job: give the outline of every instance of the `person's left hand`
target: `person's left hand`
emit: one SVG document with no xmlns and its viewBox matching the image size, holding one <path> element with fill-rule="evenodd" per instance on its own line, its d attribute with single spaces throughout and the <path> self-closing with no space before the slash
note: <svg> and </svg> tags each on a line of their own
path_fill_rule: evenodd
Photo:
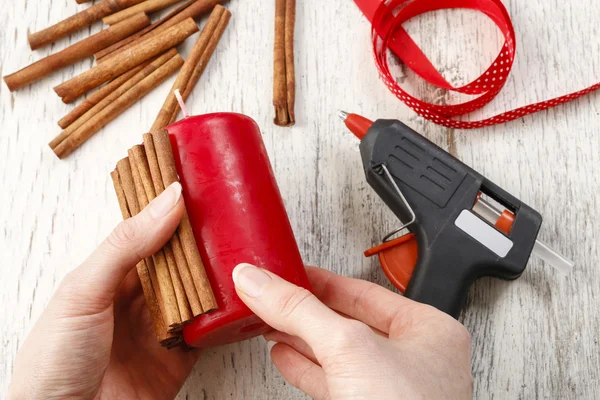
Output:
<svg viewBox="0 0 600 400">
<path fill-rule="evenodd" d="M 91 398 L 129 398 L 152 399 L 174 398 L 180 389 L 198 358 L 198 351 L 166 350 L 159 345 L 134 267 L 138 261 L 156 252 L 173 234 L 183 214 L 183 206 L 180 183 L 174 183 L 137 216 L 121 223 L 85 262 L 67 275 L 20 349 L 16 362 L 8 397 L 12 399 Z"/>
</svg>

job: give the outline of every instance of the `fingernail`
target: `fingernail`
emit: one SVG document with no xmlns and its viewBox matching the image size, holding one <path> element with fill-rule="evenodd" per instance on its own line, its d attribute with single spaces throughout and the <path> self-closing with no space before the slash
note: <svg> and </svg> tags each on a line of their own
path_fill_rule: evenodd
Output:
<svg viewBox="0 0 600 400">
<path fill-rule="evenodd" d="M 249 264 L 240 264 L 232 271 L 232 277 L 234 282 L 238 289 L 242 290 L 246 294 L 251 297 L 258 297 L 261 293 L 263 287 L 271 280 L 270 276 L 260 269 Z"/>
<path fill-rule="evenodd" d="M 178 182 L 174 182 L 167 188 L 156 198 L 150 203 L 149 207 L 150 213 L 154 219 L 160 219 L 167 215 L 173 208 L 177 203 L 181 195 L 181 184 Z"/>
</svg>

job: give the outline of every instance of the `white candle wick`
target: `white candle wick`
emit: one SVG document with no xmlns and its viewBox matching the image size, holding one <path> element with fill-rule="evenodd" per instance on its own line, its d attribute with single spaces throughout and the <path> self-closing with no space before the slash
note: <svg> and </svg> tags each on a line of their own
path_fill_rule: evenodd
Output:
<svg viewBox="0 0 600 400">
<path fill-rule="evenodd" d="M 180 91 L 179 89 L 175 89 L 174 92 L 174 94 L 177 100 L 185 118 L 189 117 L 189 114 L 187 108 L 183 99 L 180 93 Z"/>
</svg>

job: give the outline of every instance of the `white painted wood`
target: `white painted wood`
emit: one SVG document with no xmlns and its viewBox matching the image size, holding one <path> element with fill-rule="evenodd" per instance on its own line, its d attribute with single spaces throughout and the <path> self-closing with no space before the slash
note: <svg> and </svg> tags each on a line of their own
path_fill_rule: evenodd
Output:
<svg viewBox="0 0 600 400">
<path fill-rule="evenodd" d="M 395 99 L 378 79 L 370 49 L 370 27 L 352 2 L 309 0 L 297 3 L 297 125 L 291 129 L 274 127 L 271 94 L 273 2 L 230 0 L 233 17 L 213 60 L 188 103 L 192 113 L 235 111 L 246 113 L 260 124 L 305 262 L 343 274 L 368 279 L 391 288 L 375 260 L 364 259 L 361 253 L 397 223 L 363 179 L 356 142 L 335 117 L 335 109 L 342 108 L 372 117 L 398 117 L 537 209 L 545 218 L 541 238 L 577 261 L 575 272 L 565 278 L 535 259 L 520 280 L 508 283 L 486 278 L 473 286 L 463 321 L 471 332 L 476 399 L 544 398 L 589 399 L 600 398 L 599 291 L 600 172 L 598 167 L 600 114 L 599 94 L 592 95 L 567 105 L 500 126 L 474 131 L 452 131 L 422 120 Z M 90 60 L 65 69 L 40 82 L 13 94 L 0 84 L 0 183 L 1 327 L 0 391 L 7 388 L 16 352 L 64 275 L 88 254 L 120 218 L 108 172 L 150 125 L 172 82 L 172 78 L 100 132 L 70 158 L 60 162 L 45 144 L 59 131 L 55 122 L 73 107 L 62 103 L 50 88 L 90 67 Z M 600 79 L 600 5 L 597 1 L 505 0 L 516 27 L 518 48 L 515 67 L 503 92 L 488 107 L 470 118 L 485 116 L 583 88 Z M 285 383 L 269 361 L 265 341 L 257 339 L 206 351 L 180 394 L 180 398 L 230 399 L 305 398 L 301 393 Z M 441 11 L 418 18 L 406 26 L 446 77 L 454 83 L 467 82 L 487 66 L 502 42 L 494 26 L 482 15 L 467 11 Z M 3 76 L 100 29 L 100 24 L 32 54 L 27 45 L 25 36 L 85 7 L 72 0 L 4 1 L 0 10 L 0 57 Z M 426 98 L 452 102 L 453 96 L 428 90 L 409 73 L 404 83 Z"/>
</svg>

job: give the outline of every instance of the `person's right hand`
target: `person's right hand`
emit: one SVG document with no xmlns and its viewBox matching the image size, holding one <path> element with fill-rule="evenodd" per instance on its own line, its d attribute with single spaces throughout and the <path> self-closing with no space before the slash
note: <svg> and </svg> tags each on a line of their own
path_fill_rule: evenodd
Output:
<svg viewBox="0 0 600 400">
<path fill-rule="evenodd" d="M 342 277 L 321 269 L 309 267 L 307 270 L 314 294 L 287 282 L 270 272 L 247 264 L 241 264 L 232 272 L 237 292 L 247 306 L 276 330 L 264 336 L 266 340 L 277 342 L 271 349 L 271 359 L 286 380 L 315 399 L 466 399 L 472 397 L 472 378 L 470 370 L 470 338 L 466 329 L 451 317 L 429 306 L 417 303 L 369 282 Z"/>
</svg>

